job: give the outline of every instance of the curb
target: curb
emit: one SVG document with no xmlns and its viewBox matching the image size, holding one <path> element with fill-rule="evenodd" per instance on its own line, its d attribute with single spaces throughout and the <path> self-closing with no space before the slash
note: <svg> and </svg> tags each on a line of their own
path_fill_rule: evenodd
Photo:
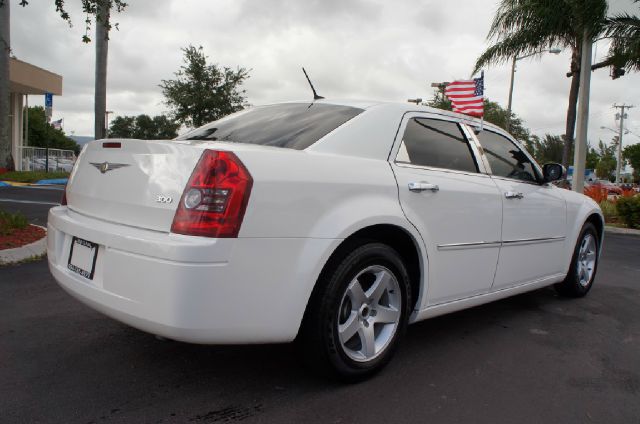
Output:
<svg viewBox="0 0 640 424">
<path fill-rule="evenodd" d="M 63 178 L 59 179 L 46 179 L 40 180 L 34 183 L 34 185 L 66 185 L 68 181 L 68 178 Z"/>
<path fill-rule="evenodd" d="M 0 250 L 0 265 L 6 265 L 18 262 L 37 256 L 41 256 L 46 252 L 47 244 L 46 228 L 39 226 L 38 227 L 45 229 L 45 236 L 39 240 L 21 247 L 10 249 Z"/>
<path fill-rule="evenodd" d="M 41 180 L 35 183 L 24 183 L 9 181 L 0 181 L 0 187 L 14 187 L 41 188 L 51 186 L 62 186 L 66 185 L 66 180 L 50 180 Z"/>
<path fill-rule="evenodd" d="M 640 230 L 627 228 L 622 228 L 609 226 L 605 226 L 605 231 L 611 233 L 616 234 L 620 234 L 631 235 L 640 236 Z"/>
<path fill-rule="evenodd" d="M 19 187 L 22 186 L 26 186 L 30 185 L 30 183 L 26 183 L 10 181 L 3 180 L 1 182 L 8 186 L 15 186 Z"/>
</svg>

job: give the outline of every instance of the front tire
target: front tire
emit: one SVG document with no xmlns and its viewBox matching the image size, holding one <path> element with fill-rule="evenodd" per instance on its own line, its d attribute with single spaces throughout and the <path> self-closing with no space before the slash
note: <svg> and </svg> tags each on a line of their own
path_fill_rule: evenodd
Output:
<svg viewBox="0 0 640 424">
<path fill-rule="evenodd" d="M 402 336 L 406 330 L 411 294 L 408 272 L 399 254 L 388 245 L 373 242 L 362 245 L 330 262 L 321 276 L 305 317 L 301 337 L 305 357 L 312 367 L 329 373 L 343 380 L 353 382 L 367 378 L 380 370 L 390 361 Z"/>
<path fill-rule="evenodd" d="M 599 258 L 598 255 L 600 244 L 597 231 L 595 227 L 592 223 L 588 222 L 582 228 L 575 247 L 569 272 L 563 282 L 555 284 L 555 288 L 558 293 L 564 296 L 571 297 L 582 297 L 586 295 L 592 287 L 595 277 Z"/>
</svg>

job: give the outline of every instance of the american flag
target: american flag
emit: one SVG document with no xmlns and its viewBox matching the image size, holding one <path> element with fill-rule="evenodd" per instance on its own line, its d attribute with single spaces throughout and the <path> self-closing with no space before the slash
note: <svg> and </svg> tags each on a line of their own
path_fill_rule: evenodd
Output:
<svg viewBox="0 0 640 424">
<path fill-rule="evenodd" d="M 467 80 L 460 80 L 454 81 L 448 84 L 445 89 L 445 94 L 451 101 L 454 112 L 461 113 L 477 117 L 483 117 L 484 78 L 483 74 L 478 78 Z"/>
<path fill-rule="evenodd" d="M 62 129 L 63 119 L 60 119 L 56 121 L 52 121 L 51 124 L 55 130 L 56 129 L 60 130 Z"/>
</svg>

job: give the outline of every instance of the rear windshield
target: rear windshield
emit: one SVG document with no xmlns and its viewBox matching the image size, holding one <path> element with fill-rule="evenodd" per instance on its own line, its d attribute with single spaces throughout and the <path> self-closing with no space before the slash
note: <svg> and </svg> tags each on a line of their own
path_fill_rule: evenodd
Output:
<svg viewBox="0 0 640 424">
<path fill-rule="evenodd" d="M 177 138 L 179 140 L 203 140 L 224 141 L 281 147 L 302 150 L 312 145 L 318 140 L 339 126 L 361 113 L 363 109 L 345 106 L 317 103 L 290 103 L 268 106 L 258 107 L 239 114 L 227 117 L 206 125 Z"/>
</svg>

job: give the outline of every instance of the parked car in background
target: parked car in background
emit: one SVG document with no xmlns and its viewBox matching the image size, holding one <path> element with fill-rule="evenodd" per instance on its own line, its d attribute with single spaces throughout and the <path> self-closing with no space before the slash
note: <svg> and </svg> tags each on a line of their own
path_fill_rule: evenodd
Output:
<svg viewBox="0 0 640 424">
<path fill-rule="evenodd" d="M 589 185 L 592 187 L 594 187 L 602 189 L 606 189 L 609 195 L 621 195 L 623 191 L 623 189 L 619 186 L 607 180 L 603 180 L 599 179 Z"/>
<path fill-rule="evenodd" d="M 211 123 L 171 141 L 100 140 L 89 143 L 80 156 L 69 179 L 64 205 L 50 209 L 48 225 L 48 260 L 51 273 L 65 290 L 96 310 L 139 329 L 175 340 L 206 344 L 299 342 L 306 360 L 348 381 L 366 378 L 389 362 L 408 324 L 553 284 L 561 295 L 583 297 L 593 286 L 603 234 L 603 217 L 597 204 L 587 197 L 549 184 L 563 177 L 563 168 L 556 163 L 540 167 L 521 145 L 500 128 L 459 114 L 410 104 L 326 100 L 309 103 L 286 103 L 252 108 Z"/>
</svg>

